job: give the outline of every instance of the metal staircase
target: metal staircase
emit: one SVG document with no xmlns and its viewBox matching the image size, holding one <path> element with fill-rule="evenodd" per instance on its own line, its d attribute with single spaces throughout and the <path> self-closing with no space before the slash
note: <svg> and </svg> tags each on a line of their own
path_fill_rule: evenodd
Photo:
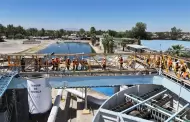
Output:
<svg viewBox="0 0 190 122">
<path fill-rule="evenodd" d="M 4 74 L 1 76 L 0 77 L 0 97 L 3 95 L 11 81 L 18 73 L 19 72 L 16 71 L 12 72 L 8 72 Z"/>
</svg>

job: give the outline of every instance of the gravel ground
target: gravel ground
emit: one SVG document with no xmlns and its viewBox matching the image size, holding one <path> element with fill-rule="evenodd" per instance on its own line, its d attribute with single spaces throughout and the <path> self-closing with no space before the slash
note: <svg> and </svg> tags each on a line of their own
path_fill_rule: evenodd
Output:
<svg viewBox="0 0 190 122">
<path fill-rule="evenodd" d="M 16 53 L 21 52 L 25 50 L 28 50 L 27 53 L 34 53 L 46 47 L 51 44 L 56 42 L 56 40 L 41 40 L 41 44 L 23 44 L 23 40 L 24 41 L 27 39 L 17 40 L 10 40 L 6 39 L 5 41 L 7 42 L 0 42 L 0 53 L 3 54 L 12 53 Z M 39 48 L 36 48 L 37 47 Z"/>
</svg>

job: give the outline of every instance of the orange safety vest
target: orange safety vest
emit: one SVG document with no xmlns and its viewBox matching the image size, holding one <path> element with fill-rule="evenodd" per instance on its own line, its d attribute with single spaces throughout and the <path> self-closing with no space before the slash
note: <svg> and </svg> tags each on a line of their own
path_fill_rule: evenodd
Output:
<svg viewBox="0 0 190 122">
<path fill-rule="evenodd" d="M 172 64 L 172 60 L 169 60 L 168 65 L 171 66 Z"/>
<path fill-rule="evenodd" d="M 185 72 L 183 74 L 183 78 L 186 78 L 188 74 L 189 73 Z"/>
</svg>

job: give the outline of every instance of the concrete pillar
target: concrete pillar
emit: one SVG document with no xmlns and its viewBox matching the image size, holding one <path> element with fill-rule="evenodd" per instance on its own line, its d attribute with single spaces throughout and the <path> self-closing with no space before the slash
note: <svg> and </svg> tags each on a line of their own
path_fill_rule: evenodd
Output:
<svg viewBox="0 0 190 122">
<path fill-rule="evenodd" d="M 115 86 L 114 89 L 114 93 L 116 93 L 120 91 L 120 86 Z"/>
<path fill-rule="evenodd" d="M 83 114 L 90 114 L 90 111 L 88 110 L 87 101 L 87 88 L 85 86 L 85 106 L 83 112 Z"/>
</svg>

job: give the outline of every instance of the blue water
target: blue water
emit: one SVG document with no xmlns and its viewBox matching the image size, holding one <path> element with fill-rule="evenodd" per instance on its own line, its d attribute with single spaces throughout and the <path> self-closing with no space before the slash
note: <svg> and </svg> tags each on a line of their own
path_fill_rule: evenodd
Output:
<svg viewBox="0 0 190 122">
<path fill-rule="evenodd" d="M 53 44 L 52 44 L 46 48 L 38 52 L 41 53 L 52 53 L 52 52 L 60 54 L 60 53 L 62 54 L 66 53 L 66 54 L 70 53 L 74 54 L 72 53 L 91 53 L 93 51 L 91 47 L 90 48 L 89 44 L 83 43 L 62 43 L 56 44 L 57 43 Z"/>
<path fill-rule="evenodd" d="M 177 45 L 180 44 L 187 48 L 190 48 L 190 42 L 186 41 L 182 41 L 172 40 L 141 40 L 142 45 L 143 45 L 151 49 L 156 50 L 160 50 L 165 51 L 170 47 L 173 45 Z"/>
<path fill-rule="evenodd" d="M 46 48 L 38 52 L 41 53 L 49 53 L 49 54 L 53 52 L 56 54 L 56 53 L 61 54 L 67 53 L 65 54 L 71 53 L 69 54 L 78 53 L 90 53 L 94 52 L 94 51 L 89 44 L 83 43 L 62 43 L 58 44 L 54 43 L 56 44 L 52 44 Z M 110 96 L 114 93 L 114 89 L 110 87 L 98 87 L 96 88 L 92 88 L 92 89 L 102 93 L 106 95 Z M 68 57 L 72 59 L 74 57 Z"/>
<path fill-rule="evenodd" d="M 114 90 L 113 87 L 98 87 L 96 88 L 91 88 L 94 90 L 104 94 L 108 96 L 110 96 L 114 94 Z"/>
</svg>

